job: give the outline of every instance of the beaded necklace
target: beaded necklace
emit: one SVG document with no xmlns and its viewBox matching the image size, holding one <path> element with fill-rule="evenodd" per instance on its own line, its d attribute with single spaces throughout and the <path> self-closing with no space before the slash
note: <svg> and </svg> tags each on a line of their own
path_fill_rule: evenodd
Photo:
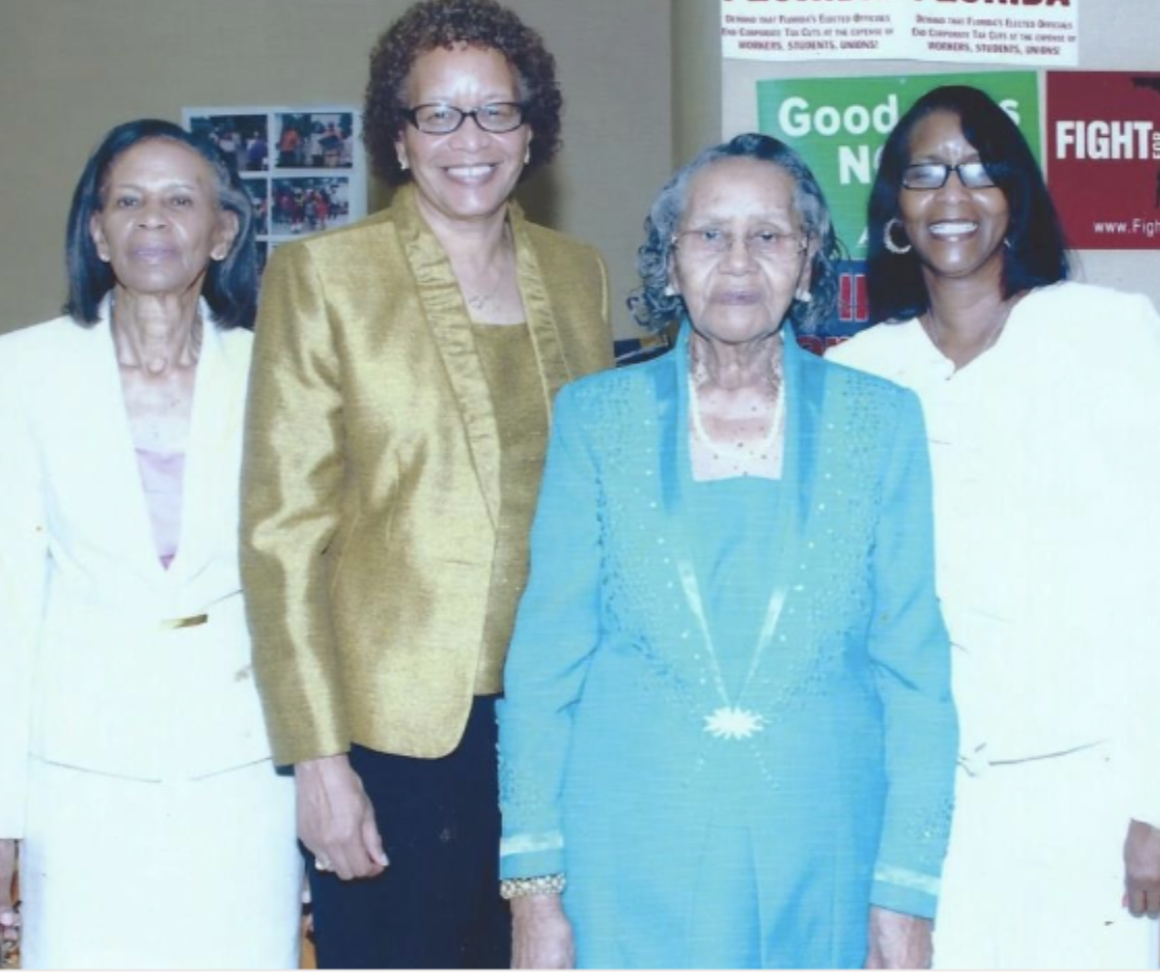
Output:
<svg viewBox="0 0 1160 972">
<path fill-rule="evenodd" d="M 758 443 L 752 447 L 743 442 L 723 442 L 713 439 L 704 426 L 694 380 L 690 377 L 689 382 L 690 412 L 694 434 L 710 451 L 715 460 L 721 460 L 720 449 L 733 449 L 740 459 L 768 459 L 770 451 L 776 441 L 783 420 L 785 404 L 784 382 L 779 382 L 769 427 Z"/>
</svg>

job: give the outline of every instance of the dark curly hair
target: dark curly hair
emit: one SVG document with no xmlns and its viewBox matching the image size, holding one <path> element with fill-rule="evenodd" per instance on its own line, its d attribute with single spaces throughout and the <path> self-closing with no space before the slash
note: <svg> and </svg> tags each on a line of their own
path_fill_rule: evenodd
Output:
<svg viewBox="0 0 1160 972">
<path fill-rule="evenodd" d="M 948 112 L 958 117 L 965 140 L 975 149 L 995 184 L 1005 196 L 1010 214 L 1004 254 L 1003 287 L 1005 298 L 1026 290 L 1052 284 L 1069 277 L 1069 262 L 1060 221 L 1036 159 L 1020 129 L 1003 108 L 982 90 L 971 86 L 949 85 L 928 90 L 902 117 L 886 140 L 868 204 L 867 283 L 872 323 L 906 320 L 924 312 L 930 304 L 918 254 L 912 249 L 904 254 L 893 253 L 884 246 L 887 223 L 899 216 L 903 169 L 910 163 L 910 141 L 916 125 L 934 112 Z"/>
<path fill-rule="evenodd" d="M 816 244 L 810 268 L 810 301 L 793 299 L 787 317 L 799 331 L 809 333 L 831 318 L 837 304 L 839 285 L 838 262 L 844 258 L 844 251 L 834 232 L 830 211 L 819 183 L 800 155 L 775 137 L 747 132 L 730 141 L 704 149 L 674 175 L 659 192 L 644 223 L 646 241 L 638 248 L 637 269 L 641 284 L 626 301 L 636 324 L 659 333 L 680 320 L 687 311 L 682 297 L 669 291 L 669 276 L 674 250 L 673 240 L 684 218 L 691 180 L 703 170 L 726 159 L 747 158 L 777 166 L 789 174 L 794 181 L 794 205 L 804 231 Z"/>
<path fill-rule="evenodd" d="M 422 54 L 437 48 L 450 49 L 459 44 L 495 49 L 504 56 L 518 77 L 521 99 L 526 105 L 525 120 L 534 134 L 522 178 L 554 157 L 560 145 L 562 100 L 555 74 L 555 58 L 545 47 L 541 36 L 522 22 L 517 15 L 493 0 L 422 0 L 411 7 L 384 32 L 371 53 L 370 75 L 365 96 L 362 138 L 368 150 L 375 174 L 390 184 L 402 184 L 411 177 L 399 165 L 394 146 L 407 122 L 401 111 L 409 107 L 404 100 L 407 81 L 414 62 Z"/>
</svg>

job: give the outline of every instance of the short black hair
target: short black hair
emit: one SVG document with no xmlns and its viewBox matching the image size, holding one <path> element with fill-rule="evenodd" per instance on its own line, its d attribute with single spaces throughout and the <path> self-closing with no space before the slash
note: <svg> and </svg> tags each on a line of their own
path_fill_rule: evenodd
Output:
<svg viewBox="0 0 1160 972">
<path fill-rule="evenodd" d="M 1065 240 L 1057 213 L 1033 153 L 1018 126 L 1001 106 L 979 88 L 963 85 L 947 85 L 929 90 L 904 114 L 886 140 L 868 204 L 867 282 L 872 322 L 909 319 L 925 311 L 930 304 L 919 259 L 913 249 L 904 255 L 890 252 L 883 241 L 888 222 L 900 216 L 899 201 L 903 169 L 910 163 L 910 142 L 915 125 L 933 112 L 947 112 L 958 116 L 964 137 L 977 152 L 993 181 L 1007 199 L 1010 218 L 1004 255 L 1003 284 L 1005 298 L 1032 288 L 1053 284 L 1068 277 L 1069 269 Z"/>
<path fill-rule="evenodd" d="M 144 141 L 163 140 L 185 144 L 204 158 L 213 173 L 219 207 L 237 215 L 239 229 L 225 259 L 210 262 L 202 293 L 213 313 L 218 327 L 225 329 L 236 327 L 252 329 L 256 311 L 258 276 L 253 214 L 251 200 L 233 165 L 205 138 L 192 134 L 170 122 L 157 119 L 140 119 L 117 125 L 105 135 L 89 159 L 75 188 L 68 218 L 66 241 L 66 271 L 69 289 L 65 312 L 84 326 L 98 321 L 101 302 L 116 284 L 112 268 L 100 258 L 90 232 L 91 217 L 104 209 L 104 187 L 111 167 L 122 154 Z"/>
<path fill-rule="evenodd" d="M 375 174 L 390 184 L 402 184 L 411 178 L 399 165 L 394 146 L 404 127 L 406 84 L 415 61 L 421 55 L 437 48 L 451 49 L 458 44 L 499 51 L 515 71 L 525 107 L 524 119 L 534 134 L 529 146 L 529 160 L 521 175 L 521 179 L 554 157 L 559 148 L 563 101 L 556 78 L 555 60 L 538 32 L 525 25 L 515 13 L 493 0 L 422 0 L 406 10 L 379 39 L 371 54 L 370 75 L 366 90 L 362 134 Z"/>
</svg>

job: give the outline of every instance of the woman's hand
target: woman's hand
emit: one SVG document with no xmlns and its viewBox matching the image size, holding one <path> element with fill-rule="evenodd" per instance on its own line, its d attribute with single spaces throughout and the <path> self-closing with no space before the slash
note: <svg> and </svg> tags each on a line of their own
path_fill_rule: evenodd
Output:
<svg viewBox="0 0 1160 972">
<path fill-rule="evenodd" d="M 1150 825 L 1133 819 L 1130 823 L 1124 846 L 1125 878 L 1125 904 L 1132 915 L 1138 917 L 1145 915 L 1155 918 L 1160 914 L 1160 830 Z"/>
<path fill-rule="evenodd" d="M 932 958 L 932 924 L 930 920 L 900 913 L 877 907 L 871 907 L 870 911 L 868 956 L 864 967 L 870 969 L 930 969 Z"/>
<path fill-rule="evenodd" d="M 17 868 L 18 842 L 13 839 L 0 839 L 0 965 L 6 966 L 10 954 L 18 949 L 20 937 L 20 918 L 13 899 L 13 890 Z"/>
<path fill-rule="evenodd" d="M 512 969 L 571 969 L 575 967 L 575 953 L 571 926 L 563 910 L 560 896 L 555 893 L 514 898 L 511 902 L 513 930 Z"/>
<path fill-rule="evenodd" d="M 358 775 L 351 767 L 347 756 L 342 754 L 302 762 L 295 765 L 299 838 L 314 855 L 318 870 L 332 871 L 343 880 L 377 876 L 389 864 L 376 823 L 374 810 Z"/>
</svg>

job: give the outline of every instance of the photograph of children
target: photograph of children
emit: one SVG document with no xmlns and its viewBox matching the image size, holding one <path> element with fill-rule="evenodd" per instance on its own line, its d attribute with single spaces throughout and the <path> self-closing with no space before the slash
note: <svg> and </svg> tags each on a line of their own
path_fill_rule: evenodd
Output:
<svg viewBox="0 0 1160 972">
<path fill-rule="evenodd" d="M 277 141 L 276 167 L 280 169 L 321 168 L 353 168 L 354 112 L 314 112 L 310 113 L 280 113 L 275 116 L 275 137 Z"/>
<path fill-rule="evenodd" d="M 195 134 L 204 134 L 234 164 L 239 172 L 262 172 L 267 169 L 269 153 L 268 115 L 264 114 L 209 114 L 190 117 L 188 124 L 189 130 Z"/>
<path fill-rule="evenodd" d="M 258 236 L 263 236 L 269 233 L 269 213 L 268 180 L 264 178 L 243 178 L 242 180 L 249 194 L 253 208 L 255 232 Z"/>
<path fill-rule="evenodd" d="M 278 236 L 317 232 L 346 225 L 350 222 L 350 176 L 343 175 L 284 178 L 272 179 L 272 219 L 271 234 Z"/>
</svg>

